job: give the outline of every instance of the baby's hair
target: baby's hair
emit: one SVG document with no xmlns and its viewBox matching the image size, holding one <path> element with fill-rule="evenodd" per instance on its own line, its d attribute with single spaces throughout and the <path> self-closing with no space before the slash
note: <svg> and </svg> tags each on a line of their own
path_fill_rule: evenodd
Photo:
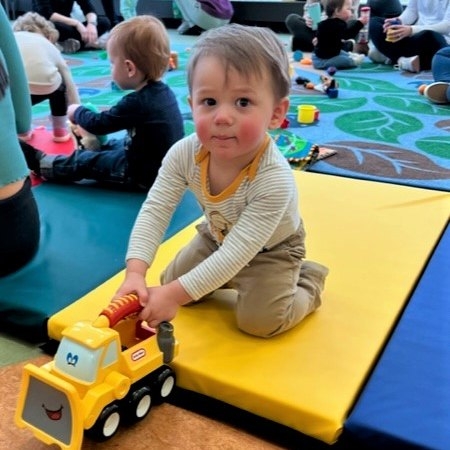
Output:
<svg viewBox="0 0 450 450">
<path fill-rule="evenodd" d="M 159 80 L 164 74 L 168 68 L 170 57 L 170 45 L 168 33 L 163 23 L 155 17 L 150 15 L 140 15 L 119 23 L 111 30 L 108 42 L 114 44 L 117 52 L 133 62 L 139 70 L 145 74 L 147 80 Z"/>
<path fill-rule="evenodd" d="M 268 28 L 241 25 L 233 23 L 209 30 L 201 35 L 193 48 L 188 65 L 188 86 L 191 93 L 196 65 L 201 58 L 211 56 L 217 57 L 223 64 L 226 74 L 231 67 L 243 76 L 255 75 L 262 80 L 269 74 L 275 97 L 279 100 L 289 95 L 291 84 L 289 59 L 285 48 L 274 32 Z"/>
<path fill-rule="evenodd" d="M 54 24 L 37 13 L 33 12 L 27 12 L 17 18 L 13 25 L 13 31 L 25 31 L 29 32 L 38 33 L 42 35 L 50 41 L 50 42 L 55 43 L 59 40 L 59 33 Z"/>
<path fill-rule="evenodd" d="M 325 12 L 327 16 L 328 17 L 332 17 L 336 11 L 336 10 L 341 9 L 343 8 L 346 1 L 347 0 L 328 0 L 323 2 L 325 7 Z"/>
</svg>

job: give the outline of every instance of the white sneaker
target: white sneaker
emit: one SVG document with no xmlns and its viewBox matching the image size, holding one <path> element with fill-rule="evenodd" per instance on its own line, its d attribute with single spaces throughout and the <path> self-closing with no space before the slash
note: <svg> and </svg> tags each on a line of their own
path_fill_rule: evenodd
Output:
<svg viewBox="0 0 450 450">
<path fill-rule="evenodd" d="M 441 104 L 446 104 L 450 103 L 450 82 L 434 82 L 426 87 L 424 91 L 424 96 L 428 98 L 432 103 Z"/>
<path fill-rule="evenodd" d="M 372 48 L 369 48 L 368 56 L 374 63 L 381 64 L 391 64 L 391 60 L 383 54 L 376 48 L 374 47 L 370 47 Z"/>
<path fill-rule="evenodd" d="M 420 71 L 420 60 L 418 55 L 414 55 L 416 56 L 408 57 L 402 57 L 398 58 L 397 64 L 395 67 L 401 70 L 410 72 L 415 73 L 419 73 Z"/>
<path fill-rule="evenodd" d="M 359 66 L 362 64 L 365 58 L 365 55 L 363 54 L 356 53 L 352 52 L 349 52 L 349 55 L 356 65 Z"/>
</svg>

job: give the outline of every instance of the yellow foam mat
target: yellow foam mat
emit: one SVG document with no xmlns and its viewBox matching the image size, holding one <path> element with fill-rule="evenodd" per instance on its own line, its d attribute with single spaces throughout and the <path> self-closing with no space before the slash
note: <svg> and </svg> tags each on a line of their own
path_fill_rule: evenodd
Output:
<svg viewBox="0 0 450 450">
<path fill-rule="evenodd" d="M 280 336 L 266 340 L 245 335 L 235 328 L 232 296 L 220 292 L 213 298 L 195 306 L 182 308 L 174 321 L 176 336 L 180 343 L 180 353 L 174 363 L 178 376 L 178 386 L 212 397 L 292 428 L 310 436 L 331 444 L 337 440 L 353 403 L 421 272 L 449 217 L 450 193 L 302 172 L 295 172 L 300 194 L 300 206 L 307 228 L 307 257 L 330 266 L 322 307 L 294 329 Z M 119 273 L 89 294 L 51 318 L 48 327 L 50 336 L 57 339 L 64 327 L 78 319 L 93 319 L 111 297 L 123 279 L 123 273 Z M 195 233 L 193 224 L 162 244 L 149 277 L 149 284 L 157 282 L 160 272 L 174 255 Z"/>
</svg>

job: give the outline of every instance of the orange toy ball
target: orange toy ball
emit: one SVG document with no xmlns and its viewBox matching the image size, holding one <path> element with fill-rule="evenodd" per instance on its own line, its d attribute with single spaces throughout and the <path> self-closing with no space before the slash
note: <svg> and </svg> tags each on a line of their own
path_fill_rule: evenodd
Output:
<svg viewBox="0 0 450 450">
<path fill-rule="evenodd" d="M 302 59 L 301 59 L 300 63 L 306 65 L 312 65 L 312 61 L 311 58 L 304 58 Z"/>
<path fill-rule="evenodd" d="M 418 91 L 420 95 L 424 95 L 425 88 L 428 86 L 425 84 L 423 84 L 419 86 Z"/>
</svg>

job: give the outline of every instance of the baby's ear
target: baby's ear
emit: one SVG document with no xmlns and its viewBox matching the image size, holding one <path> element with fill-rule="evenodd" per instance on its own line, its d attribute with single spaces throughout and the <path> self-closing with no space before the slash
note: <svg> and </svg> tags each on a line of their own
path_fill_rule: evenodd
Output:
<svg viewBox="0 0 450 450">
<path fill-rule="evenodd" d="M 275 104 L 272 117 L 269 125 L 269 129 L 276 129 L 280 127 L 284 120 L 288 111 L 290 102 L 288 97 L 283 97 L 279 102 Z"/>
</svg>

